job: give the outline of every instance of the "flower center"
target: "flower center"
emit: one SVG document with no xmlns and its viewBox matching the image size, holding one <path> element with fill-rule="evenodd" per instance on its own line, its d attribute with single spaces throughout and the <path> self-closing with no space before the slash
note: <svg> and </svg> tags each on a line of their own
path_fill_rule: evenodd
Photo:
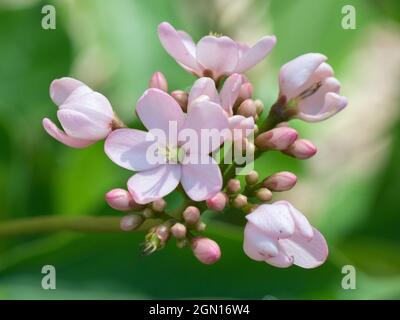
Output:
<svg viewBox="0 0 400 320">
<path fill-rule="evenodd" d="M 181 163 L 183 160 L 185 155 L 185 151 L 183 148 L 175 146 L 173 147 L 168 146 L 166 147 L 159 147 L 159 150 L 160 154 L 164 155 L 169 163 Z"/>
</svg>

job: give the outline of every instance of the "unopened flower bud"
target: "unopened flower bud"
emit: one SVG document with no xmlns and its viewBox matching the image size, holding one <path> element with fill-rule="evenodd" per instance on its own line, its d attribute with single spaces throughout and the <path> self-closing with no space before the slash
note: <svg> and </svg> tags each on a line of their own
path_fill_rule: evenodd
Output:
<svg viewBox="0 0 400 320">
<path fill-rule="evenodd" d="M 176 244 L 178 248 L 183 248 L 188 245 L 188 241 L 185 237 L 184 239 L 181 239 L 177 240 Z"/>
<path fill-rule="evenodd" d="M 188 100 L 188 93 L 185 91 L 180 90 L 176 90 L 172 92 L 171 91 L 171 96 L 176 100 L 181 107 L 184 112 L 188 111 L 187 110 Z"/>
<path fill-rule="evenodd" d="M 156 234 L 160 241 L 165 243 L 168 239 L 170 234 L 170 230 L 167 226 L 163 225 L 161 225 L 156 228 Z"/>
<path fill-rule="evenodd" d="M 202 237 L 197 237 L 193 239 L 192 244 L 192 249 L 195 256 L 199 261 L 207 265 L 212 264 L 216 262 L 220 259 L 221 255 L 221 252 L 219 247 L 217 243 L 214 241 L 210 239 Z"/>
<path fill-rule="evenodd" d="M 187 224 L 192 225 L 196 224 L 199 220 L 200 216 L 200 212 L 198 208 L 193 206 L 188 206 L 184 211 L 182 215 L 183 217 L 183 218 Z"/>
<path fill-rule="evenodd" d="M 237 179 L 230 179 L 227 184 L 227 191 L 230 193 L 236 193 L 240 191 L 241 187 L 240 181 Z"/>
<path fill-rule="evenodd" d="M 247 99 L 241 103 L 237 111 L 237 114 L 240 115 L 247 117 L 255 117 L 257 116 L 256 107 L 255 101 L 251 99 Z"/>
<path fill-rule="evenodd" d="M 265 202 L 270 201 L 272 198 L 272 193 L 269 189 L 265 188 L 259 188 L 261 189 L 257 190 L 256 195 L 259 200 Z"/>
<path fill-rule="evenodd" d="M 157 212 L 162 212 L 166 208 L 167 204 L 165 200 L 161 198 L 162 199 L 158 199 L 154 201 L 153 201 L 151 206 L 154 211 Z"/>
<path fill-rule="evenodd" d="M 149 82 L 149 88 L 154 88 L 159 89 L 165 92 L 168 92 L 168 83 L 164 75 L 160 72 L 155 72 L 152 76 Z"/>
<path fill-rule="evenodd" d="M 255 139 L 256 146 L 262 150 L 272 149 L 275 150 L 285 150 L 296 141 L 298 135 L 297 131 L 291 128 L 283 127 L 275 128 L 261 134 Z"/>
<path fill-rule="evenodd" d="M 180 223 L 175 223 L 171 228 L 171 232 L 173 236 L 177 239 L 182 239 L 186 237 L 187 230 L 185 226 L 186 225 L 184 225 Z"/>
<path fill-rule="evenodd" d="M 205 223 L 199 220 L 195 225 L 195 230 L 199 232 L 201 232 L 205 230 L 207 226 Z"/>
<path fill-rule="evenodd" d="M 285 191 L 289 190 L 294 187 L 297 181 L 297 176 L 290 172 L 278 172 L 266 178 L 263 183 L 263 186 L 273 191 Z"/>
<path fill-rule="evenodd" d="M 311 142 L 307 140 L 303 139 L 300 139 L 296 141 L 285 150 L 283 152 L 288 155 L 289 155 L 298 159 L 307 159 L 315 155 L 317 151 L 317 149 L 315 145 Z"/>
<path fill-rule="evenodd" d="M 110 191 L 105 195 L 105 199 L 111 208 L 121 211 L 140 210 L 143 206 L 140 205 L 135 202 L 131 195 L 128 191 L 123 189 L 118 188 Z"/>
<path fill-rule="evenodd" d="M 255 103 L 256 108 L 256 112 L 259 116 L 264 110 L 264 105 L 262 101 L 258 99 L 254 101 Z"/>
<path fill-rule="evenodd" d="M 153 218 L 155 216 L 155 212 L 150 208 L 145 208 L 142 213 L 142 216 L 147 219 Z"/>
<path fill-rule="evenodd" d="M 240 90 L 240 91 L 238 99 L 240 99 L 242 101 L 252 98 L 253 92 L 253 87 L 251 83 L 249 82 L 245 82 L 247 83 L 242 84 Z"/>
<path fill-rule="evenodd" d="M 258 172 L 253 170 L 249 172 L 245 177 L 246 182 L 248 185 L 252 185 L 257 183 L 259 178 Z"/>
<path fill-rule="evenodd" d="M 128 216 L 124 216 L 120 221 L 120 228 L 124 231 L 131 231 L 137 228 L 142 224 L 143 220 L 142 216 L 138 215 L 126 215 Z"/>
<path fill-rule="evenodd" d="M 216 195 L 211 198 L 206 200 L 207 207 L 211 210 L 218 211 L 223 211 L 225 207 L 227 202 L 227 198 L 226 194 L 222 192 L 218 192 Z"/>
<path fill-rule="evenodd" d="M 236 208 L 242 208 L 247 205 L 247 197 L 244 195 L 240 194 L 238 195 L 237 195 L 233 202 L 233 206 Z"/>
</svg>

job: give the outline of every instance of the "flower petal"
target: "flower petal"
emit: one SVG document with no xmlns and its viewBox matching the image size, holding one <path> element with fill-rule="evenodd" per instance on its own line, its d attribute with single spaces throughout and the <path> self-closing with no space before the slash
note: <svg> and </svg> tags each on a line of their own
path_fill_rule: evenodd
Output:
<svg viewBox="0 0 400 320">
<path fill-rule="evenodd" d="M 246 216 L 247 220 L 255 225 L 263 232 L 268 235 L 277 239 L 285 238 L 289 237 L 293 235 L 295 231 L 295 224 L 293 219 L 286 205 L 279 204 L 273 203 L 275 204 L 265 204 L 261 205 L 255 210 L 251 213 Z"/>
<path fill-rule="evenodd" d="M 183 36 L 183 34 L 178 32 L 173 26 L 166 22 L 162 22 L 158 27 L 159 38 L 165 50 L 178 62 L 182 64 L 192 70 L 195 71 L 199 69 L 197 64 L 196 59 L 193 53 L 194 50 L 189 46 L 188 38 Z"/>
<path fill-rule="evenodd" d="M 135 129 L 118 129 L 109 134 L 105 142 L 104 148 L 107 155 L 111 160 L 120 166 L 129 170 L 136 171 L 141 171 L 154 168 L 166 162 L 165 158 L 161 155 L 156 158 L 150 153 L 154 150 L 153 146 L 157 146 L 157 142 L 151 133 Z"/>
<path fill-rule="evenodd" d="M 54 80 L 50 85 L 50 96 L 54 103 L 58 106 L 64 103 L 64 102 L 71 94 L 75 90 L 80 87 L 84 87 L 84 90 L 80 92 L 88 92 L 92 91 L 90 88 L 80 81 L 73 78 L 68 77 L 64 77 L 59 79 Z"/>
<path fill-rule="evenodd" d="M 192 150 L 192 152 L 202 154 L 207 154 L 218 149 L 229 132 L 229 126 L 228 119 L 224 112 L 220 106 L 210 101 L 208 97 L 202 96 L 192 102 L 191 107 L 188 113 L 184 124 L 179 134 L 180 145 L 186 150 Z M 185 143 L 183 138 L 186 138 L 190 136 L 190 140 Z"/>
<path fill-rule="evenodd" d="M 213 72 L 213 78 L 216 79 L 221 75 L 233 73 L 238 62 L 238 48 L 236 44 L 233 40 L 228 37 L 224 36 L 220 37 L 209 36 L 205 36 L 198 42 L 197 47 L 197 60 L 204 68 Z"/>
<path fill-rule="evenodd" d="M 284 268 L 290 267 L 294 262 L 293 258 L 289 256 L 283 251 L 279 251 L 278 255 L 274 257 L 272 257 L 265 259 L 265 262 L 275 267 Z"/>
<path fill-rule="evenodd" d="M 136 111 L 140 119 L 148 130 L 160 130 L 164 133 L 166 138 L 171 137 L 172 140 L 176 140 L 175 137 L 184 123 L 185 115 L 176 100 L 168 94 L 158 89 L 152 88 L 147 90 L 137 102 Z"/>
<path fill-rule="evenodd" d="M 174 190 L 179 183 L 181 175 L 181 166 L 174 164 L 165 164 L 149 170 L 138 172 L 128 180 L 128 189 L 135 201 L 139 204 L 146 204 L 165 196 Z"/>
<path fill-rule="evenodd" d="M 314 236 L 312 240 L 308 240 L 298 233 L 297 233 L 290 238 L 280 240 L 279 242 L 281 246 L 288 256 L 292 256 L 294 260 L 294 264 L 299 266 L 303 268 L 314 268 L 319 266 L 324 263 L 327 258 L 328 254 L 328 247 L 326 241 L 323 236 L 318 230 L 314 228 L 313 230 Z"/>
<path fill-rule="evenodd" d="M 188 111 L 190 108 L 190 106 L 193 101 L 202 95 L 204 95 L 210 98 L 210 101 L 220 104 L 220 101 L 218 92 L 215 86 L 215 83 L 211 78 L 207 77 L 202 77 L 195 81 L 190 91 L 188 99 Z"/>
<path fill-rule="evenodd" d="M 95 121 L 82 113 L 74 110 L 66 109 L 61 109 L 57 112 L 57 116 L 63 128 L 68 135 L 75 138 L 86 140 L 96 140 L 104 139 L 108 135 L 111 130 L 111 125 L 104 122 L 98 122 L 96 117 Z"/>
<path fill-rule="evenodd" d="M 302 91 L 302 86 L 306 83 L 321 64 L 328 59 L 324 55 L 317 53 L 309 53 L 298 57 L 283 65 L 280 71 L 279 80 L 280 90 L 281 94 L 286 96 L 288 100 L 299 95 Z"/>
<path fill-rule="evenodd" d="M 252 47 L 244 51 L 240 58 L 237 66 L 234 72 L 243 73 L 248 70 L 254 66 L 267 56 L 276 44 L 276 36 L 266 36 L 261 39 Z"/>
<path fill-rule="evenodd" d="M 184 189 L 186 193 L 192 200 L 197 201 L 203 201 L 208 199 L 212 197 L 221 190 L 222 186 L 222 177 L 219 166 L 213 158 L 208 156 L 207 162 L 197 163 L 190 163 L 182 165 L 182 175 L 181 182 Z"/>
<path fill-rule="evenodd" d="M 67 135 L 54 124 L 50 119 L 46 118 L 44 118 L 42 123 L 44 128 L 49 135 L 53 137 L 53 138 L 66 145 L 75 148 L 83 148 L 88 146 L 96 142 L 97 141 L 89 140 L 85 140 L 71 137 Z"/>
<path fill-rule="evenodd" d="M 232 74 L 232 75 L 228 77 L 225 81 L 220 93 L 221 101 L 221 105 L 224 110 L 230 115 L 232 115 L 232 108 L 240 93 L 240 89 L 244 79 L 242 78 L 244 77 L 239 74 Z"/>
<path fill-rule="evenodd" d="M 251 223 L 250 222 L 246 224 L 244 232 L 244 238 L 243 249 L 247 256 L 254 260 L 258 261 L 262 261 L 268 258 L 276 256 L 279 254 L 278 245 L 278 241 L 264 234 L 261 230 Z"/>
<path fill-rule="evenodd" d="M 232 132 L 232 137 L 231 135 L 232 140 L 241 141 L 242 138 L 247 137 L 254 131 L 254 125 L 255 127 L 254 118 L 252 117 L 245 117 L 241 115 L 236 115 L 229 118 L 229 126 Z"/>
</svg>

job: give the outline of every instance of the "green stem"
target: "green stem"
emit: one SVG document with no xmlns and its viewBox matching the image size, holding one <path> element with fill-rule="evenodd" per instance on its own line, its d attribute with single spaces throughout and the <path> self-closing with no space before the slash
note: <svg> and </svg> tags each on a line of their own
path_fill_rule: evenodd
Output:
<svg viewBox="0 0 400 320">
<path fill-rule="evenodd" d="M 86 232 L 123 232 L 120 227 L 120 217 L 108 216 L 77 216 L 73 217 L 65 216 L 43 216 L 41 217 L 27 218 L 0 223 L 0 238 L 15 236 L 63 231 Z M 156 220 L 146 220 L 136 231 L 143 231 L 148 229 L 152 225 L 160 222 Z"/>
</svg>

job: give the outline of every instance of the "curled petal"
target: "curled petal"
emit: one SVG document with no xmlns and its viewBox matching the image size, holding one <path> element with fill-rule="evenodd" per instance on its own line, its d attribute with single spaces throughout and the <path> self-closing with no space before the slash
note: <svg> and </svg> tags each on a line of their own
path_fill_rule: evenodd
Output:
<svg viewBox="0 0 400 320">
<path fill-rule="evenodd" d="M 252 117 L 245 117 L 240 115 L 236 115 L 229 118 L 229 126 L 232 133 L 231 139 L 237 141 L 251 134 L 254 130 L 255 123 L 254 122 L 254 118 Z"/>
<path fill-rule="evenodd" d="M 220 75 L 232 73 L 234 70 L 238 62 L 238 49 L 236 44 L 233 40 L 228 37 L 224 36 L 218 38 L 213 36 L 206 36 L 199 41 L 197 45 L 197 53 L 196 53 L 198 62 L 206 69 L 213 71 L 213 77 L 217 79 Z"/>
<path fill-rule="evenodd" d="M 157 142 L 154 137 L 150 133 L 135 129 L 119 129 L 112 132 L 107 138 L 104 146 L 105 152 L 110 159 L 121 167 L 134 171 L 141 171 L 154 168 L 165 162 L 165 157 L 156 159 L 154 154 L 150 154 L 153 150 L 152 148 Z"/>
<path fill-rule="evenodd" d="M 293 257 L 293 262 L 294 264 L 303 268 L 314 268 L 319 266 L 324 263 L 327 258 L 328 254 L 328 247 L 326 241 L 323 236 L 319 231 L 314 228 L 313 232 L 315 236 L 310 240 L 305 238 L 301 235 L 297 233 L 290 238 L 280 240 L 280 244 L 283 249 L 287 255 Z"/>
<path fill-rule="evenodd" d="M 188 37 L 185 37 L 183 33 L 178 33 L 178 31 L 167 22 L 162 22 L 158 27 L 158 32 L 160 40 L 162 44 L 165 49 L 178 63 L 182 64 L 191 70 L 195 72 L 198 68 L 195 56 L 194 55 L 194 51 Z"/>
<path fill-rule="evenodd" d="M 53 81 L 50 86 L 50 96 L 54 103 L 58 106 L 64 103 L 66 99 L 70 96 L 73 91 L 80 87 L 85 87 L 85 92 L 89 92 L 92 90 L 80 81 L 73 78 L 67 77 L 62 77 L 64 78 L 57 79 Z"/>
<path fill-rule="evenodd" d="M 282 66 L 279 77 L 279 82 L 281 94 L 286 96 L 288 100 L 295 97 L 301 93 L 302 87 L 310 78 L 320 65 L 327 59 L 324 55 L 317 53 L 309 53 L 298 57 Z"/>
<path fill-rule="evenodd" d="M 192 200 L 197 201 L 201 201 L 206 200 L 214 196 L 221 190 L 222 186 L 222 176 L 218 165 L 213 158 L 208 156 L 207 162 L 203 163 L 192 164 L 192 163 L 182 165 L 182 175 L 181 182 L 184 189 L 187 194 Z"/>
<path fill-rule="evenodd" d="M 77 148 L 83 148 L 88 146 L 96 142 L 95 140 L 85 140 L 71 137 L 67 135 L 54 124 L 50 119 L 46 118 L 44 118 L 42 124 L 43 122 L 43 126 L 47 133 L 55 139 L 64 144 L 70 147 Z"/>
<path fill-rule="evenodd" d="M 179 183 L 181 175 L 181 166 L 174 164 L 165 164 L 167 165 L 162 165 L 155 168 L 137 173 L 128 180 L 128 189 L 135 201 L 140 204 L 146 204 L 161 198 L 173 191 Z"/>
<path fill-rule="evenodd" d="M 285 205 L 281 204 L 263 204 L 254 211 L 246 216 L 246 219 L 253 224 L 268 236 L 273 237 L 277 239 L 290 237 L 294 234 L 295 228 L 295 223 L 288 209 Z"/>
<path fill-rule="evenodd" d="M 220 104 L 220 101 L 218 92 L 215 86 L 215 83 L 211 78 L 207 77 L 202 77 L 195 81 L 190 91 L 188 101 L 188 111 L 190 108 L 190 106 L 193 101 L 199 97 L 203 95 L 209 97 L 210 101 Z"/>
<path fill-rule="evenodd" d="M 232 108 L 240 93 L 241 86 L 243 82 L 243 78 L 244 77 L 239 74 L 232 74 L 232 75 L 228 77 L 225 81 L 220 93 L 221 99 L 221 105 L 224 110 L 230 115 L 232 114 Z"/>
<path fill-rule="evenodd" d="M 111 129 L 111 123 L 107 123 L 104 118 L 100 121 L 98 121 L 98 118 L 90 118 L 84 114 L 80 112 L 71 109 L 60 109 L 57 113 L 58 118 L 63 128 L 68 135 L 75 138 L 86 140 L 99 140 L 103 139 L 110 133 Z"/>
<path fill-rule="evenodd" d="M 247 256 L 254 260 L 258 261 L 262 261 L 268 258 L 276 256 L 279 254 L 278 241 L 264 234 L 261 230 L 251 223 L 247 223 L 245 228 L 244 235 L 244 240 L 243 249 Z"/>
<path fill-rule="evenodd" d="M 274 257 L 272 257 L 265 259 L 266 260 L 264 261 L 273 266 L 281 268 L 286 268 L 291 266 L 292 264 L 293 266 L 294 261 L 293 257 L 289 256 L 283 251 L 281 251 L 283 250 L 279 251 L 278 255 Z"/>
<path fill-rule="evenodd" d="M 266 36 L 261 39 L 252 47 L 244 51 L 240 58 L 237 66 L 234 72 L 243 73 L 250 69 L 258 63 L 267 56 L 276 44 L 276 36 Z"/>
</svg>

